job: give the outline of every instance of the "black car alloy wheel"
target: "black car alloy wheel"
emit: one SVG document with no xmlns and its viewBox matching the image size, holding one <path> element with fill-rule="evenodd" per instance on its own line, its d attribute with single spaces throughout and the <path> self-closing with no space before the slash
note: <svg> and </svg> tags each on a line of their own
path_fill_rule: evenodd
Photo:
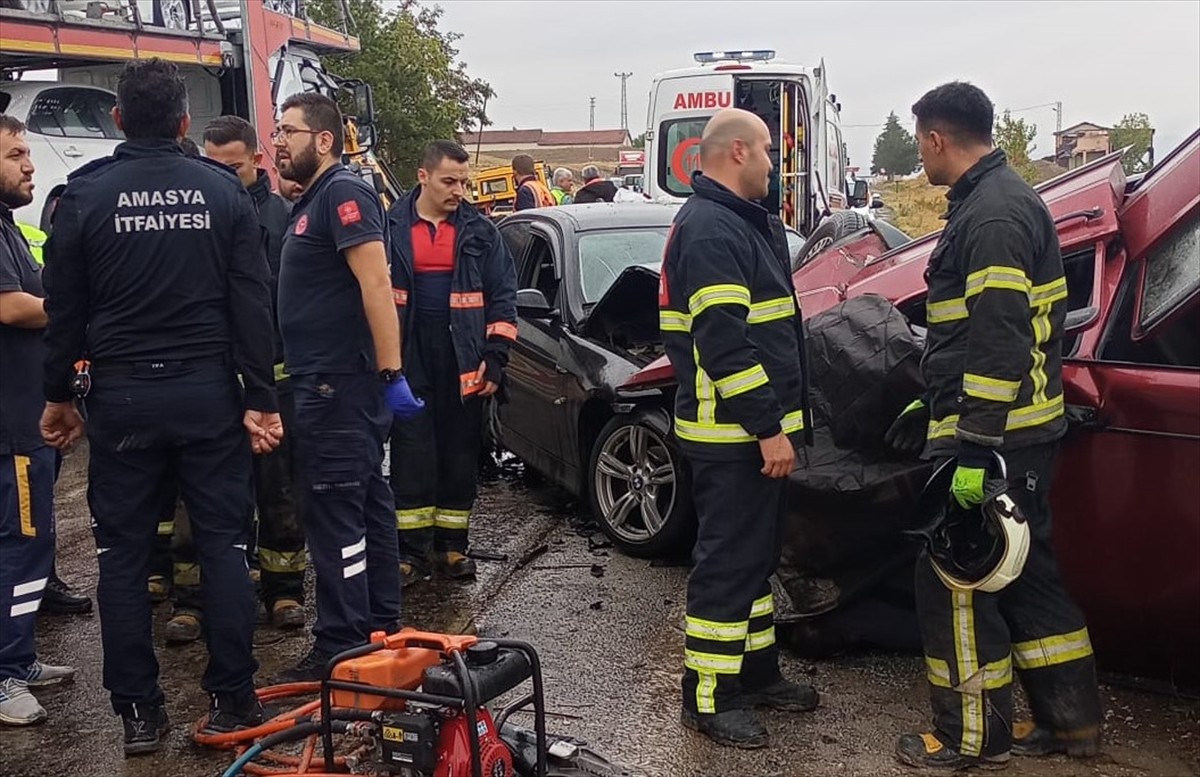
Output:
<svg viewBox="0 0 1200 777">
<path fill-rule="evenodd" d="M 615 416 L 601 431 L 593 450 L 590 472 L 589 492 L 592 510 L 603 531 L 624 551 L 636 556 L 653 556 L 680 551 L 694 520 L 687 469 L 669 432 L 647 412 Z"/>
</svg>

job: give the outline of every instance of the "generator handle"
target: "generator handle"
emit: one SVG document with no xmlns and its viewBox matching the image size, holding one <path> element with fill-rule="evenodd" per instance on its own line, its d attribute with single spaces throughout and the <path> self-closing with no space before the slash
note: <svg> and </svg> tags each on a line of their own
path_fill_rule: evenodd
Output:
<svg viewBox="0 0 1200 777">
<path fill-rule="evenodd" d="M 371 635 L 372 643 L 382 642 L 385 649 L 395 649 L 409 647 L 417 647 L 436 650 L 446 655 L 462 652 L 478 642 L 478 637 L 471 635 L 454 635 L 425 632 L 409 628 L 405 628 L 394 634 L 385 634 L 381 632 L 377 632 Z"/>
</svg>

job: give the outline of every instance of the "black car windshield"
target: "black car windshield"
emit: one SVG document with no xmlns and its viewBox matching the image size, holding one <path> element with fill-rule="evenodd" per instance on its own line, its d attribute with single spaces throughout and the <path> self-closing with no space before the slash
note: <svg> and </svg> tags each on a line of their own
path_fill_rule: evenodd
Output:
<svg viewBox="0 0 1200 777">
<path fill-rule="evenodd" d="M 596 303 L 626 268 L 637 265 L 660 266 L 669 228 L 659 227 L 590 232 L 581 234 L 578 241 L 579 271 L 584 304 L 589 305 Z"/>
</svg>

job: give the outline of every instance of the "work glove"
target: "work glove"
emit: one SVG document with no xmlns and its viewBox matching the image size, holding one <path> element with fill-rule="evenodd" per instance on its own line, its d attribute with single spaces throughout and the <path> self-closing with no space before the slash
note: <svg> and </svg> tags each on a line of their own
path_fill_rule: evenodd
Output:
<svg viewBox="0 0 1200 777">
<path fill-rule="evenodd" d="M 951 495 L 963 509 L 969 509 L 983 503 L 985 499 L 985 486 L 987 479 L 989 465 L 995 460 L 990 448 L 963 441 L 959 443 L 956 469 L 951 482 Z"/>
<path fill-rule="evenodd" d="M 886 444 L 897 451 L 914 455 L 920 454 L 925 445 L 930 417 L 929 409 L 922 399 L 915 399 L 903 410 L 886 432 L 884 438 Z"/>
<path fill-rule="evenodd" d="M 385 384 L 384 391 L 385 400 L 395 416 L 402 420 L 410 420 L 416 417 L 423 411 L 425 404 L 423 400 L 414 396 L 406 379 L 403 375 L 399 375 L 393 382 Z"/>
</svg>

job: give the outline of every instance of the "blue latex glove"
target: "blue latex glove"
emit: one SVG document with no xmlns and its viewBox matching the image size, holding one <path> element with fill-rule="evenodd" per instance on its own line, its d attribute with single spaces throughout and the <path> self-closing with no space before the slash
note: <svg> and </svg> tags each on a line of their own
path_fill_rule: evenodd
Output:
<svg viewBox="0 0 1200 777">
<path fill-rule="evenodd" d="M 391 383 L 385 384 L 384 391 L 385 400 L 397 418 L 404 420 L 410 420 L 418 416 L 423 410 L 425 405 L 424 401 L 414 396 L 405 377 L 400 375 Z"/>
<path fill-rule="evenodd" d="M 960 506 L 965 509 L 969 509 L 982 503 L 985 497 L 984 488 L 987 472 L 985 468 L 970 467 L 959 464 L 956 469 L 953 476 L 951 487 L 951 493 Z"/>
</svg>

